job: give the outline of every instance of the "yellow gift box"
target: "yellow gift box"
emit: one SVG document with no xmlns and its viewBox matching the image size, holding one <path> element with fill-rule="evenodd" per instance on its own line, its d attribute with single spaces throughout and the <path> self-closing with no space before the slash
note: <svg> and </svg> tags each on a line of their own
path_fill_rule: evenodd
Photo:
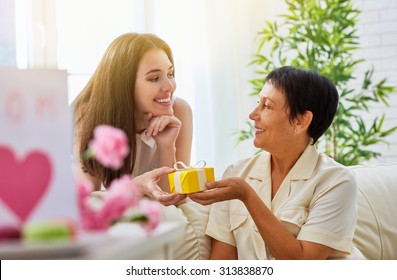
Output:
<svg viewBox="0 0 397 280">
<path fill-rule="evenodd" d="M 205 166 L 205 161 L 201 161 L 194 166 L 186 166 L 184 163 L 180 162 L 175 163 L 174 167 L 176 170 L 175 172 L 168 174 L 170 190 L 171 193 L 180 193 L 187 194 L 202 191 L 206 189 L 205 183 L 209 182 L 213 182 L 215 180 L 214 173 L 214 168 L 206 167 Z M 204 162 L 204 166 L 199 168 L 195 167 L 201 162 Z M 178 165 L 182 165 L 184 167 L 182 169 L 178 168 Z"/>
</svg>

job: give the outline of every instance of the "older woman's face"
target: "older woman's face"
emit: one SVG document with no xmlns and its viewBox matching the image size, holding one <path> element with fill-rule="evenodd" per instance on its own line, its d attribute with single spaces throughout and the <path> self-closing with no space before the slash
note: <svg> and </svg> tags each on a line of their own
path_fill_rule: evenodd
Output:
<svg viewBox="0 0 397 280">
<path fill-rule="evenodd" d="M 287 105 L 285 96 L 283 92 L 275 88 L 271 83 L 267 82 L 259 94 L 259 100 L 257 106 L 249 116 L 255 123 L 255 133 L 254 144 L 255 146 L 271 153 L 280 149 L 282 150 L 285 145 L 290 145 L 292 138 L 294 135 L 294 126 L 290 122 L 288 114 L 289 110 Z"/>
<path fill-rule="evenodd" d="M 164 51 L 160 49 L 152 49 L 145 53 L 140 62 L 137 73 L 134 94 L 136 109 L 143 114 L 146 113 L 153 113 L 154 116 L 167 115 L 173 115 L 172 102 L 172 96 L 176 88 L 176 83 L 174 77 L 174 68 L 168 57 Z"/>
</svg>

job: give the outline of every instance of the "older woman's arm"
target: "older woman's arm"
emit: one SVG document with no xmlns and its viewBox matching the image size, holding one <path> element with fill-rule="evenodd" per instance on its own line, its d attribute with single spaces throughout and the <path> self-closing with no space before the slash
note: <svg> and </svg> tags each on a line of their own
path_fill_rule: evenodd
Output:
<svg viewBox="0 0 397 280">
<path fill-rule="evenodd" d="M 298 240 L 287 230 L 285 228 L 277 218 L 267 207 L 253 189 L 249 188 L 248 194 L 243 201 L 255 223 L 260 233 L 263 240 L 265 240 L 268 247 L 276 259 L 326 259 L 335 250 L 322 244 Z"/>
<path fill-rule="evenodd" d="M 238 257 L 236 247 L 235 247 L 231 245 L 212 238 L 211 241 L 211 248 L 210 259 L 213 260 L 237 260 Z"/>
<path fill-rule="evenodd" d="M 242 178 L 227 178 L 208 184 L 209 191 L 191 194 L 189 196 L 192 200 L 205 205 L 211 204 L 217 202 L 238 199 L 244 203 L 259 231 L 262 238 L 273 255 L 277 259 L 326 259 L 334 251 L 332 248 L 316 243 L 298 240 L 288 231 L 271 211 L 270 211 L 257 194 Z M 215 252 L 219 250 L 227 250 L 227 246 L 221 246 L 217 248 L 213 248 L 216 257 L 219 254 L 223 254 L 223 252 Z"/>
</svg>

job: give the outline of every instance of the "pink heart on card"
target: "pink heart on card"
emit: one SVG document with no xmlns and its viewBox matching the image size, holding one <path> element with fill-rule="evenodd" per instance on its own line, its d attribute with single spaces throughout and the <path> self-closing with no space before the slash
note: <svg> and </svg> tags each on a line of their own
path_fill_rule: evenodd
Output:
<svg viewBox="0 0 397 280">
<path fill-rule="evenodd" d="M 22 222 L 26 221 L 29 216 L 42 199 L 49 188 L 50 180 L 52 176 L 52 166 L 48 156 L 47 156 L 45 152 L 37 150 L 31 151 L 26 155 L 24 159 L 17 159 L 12 149 L 0 145 L 0 198 L 12 211 L 20 220 Z"/>
</svg>

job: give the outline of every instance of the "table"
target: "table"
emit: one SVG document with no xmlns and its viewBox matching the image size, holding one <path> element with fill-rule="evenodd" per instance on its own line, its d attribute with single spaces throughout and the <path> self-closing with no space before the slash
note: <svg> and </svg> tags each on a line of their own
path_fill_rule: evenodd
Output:
<svg viewBox="0 0 397 280">
<path fill-rule="evenodd" d="M 24 244 L 20 242 L 8 243 L 0 243 L 0 259 L 56 259 L 79 260 L 146 260 L 173 259 L 173 245 L 184 236 L 184 226 L 176 222 L 162 222 L 149 237 L 138 224 L 130 223 L 120 223 L 115 225 L 107 233 L 91 233 L 83 234 L 77 241 L 69 243 L 35 244 Z"/>
<path fill-rule="evenodd" d="M 114 226 L 109 232 L 109 238 L 106 243 L 88 247 L 86 252 L 81 257 L 84 259 L 114 259 L 118 260 L 125 259 L 146 259 L 150 260 L 167 259 L 173 259 L 173 255 L 172 251 L 173 244 L 182 238 L 184 234 L 184 229 L 182 225 L 178 223 L 163 222 L 150 237 L 146 236 L 143 230 L 136 224 L 119 224 Z"/>
</svg>

